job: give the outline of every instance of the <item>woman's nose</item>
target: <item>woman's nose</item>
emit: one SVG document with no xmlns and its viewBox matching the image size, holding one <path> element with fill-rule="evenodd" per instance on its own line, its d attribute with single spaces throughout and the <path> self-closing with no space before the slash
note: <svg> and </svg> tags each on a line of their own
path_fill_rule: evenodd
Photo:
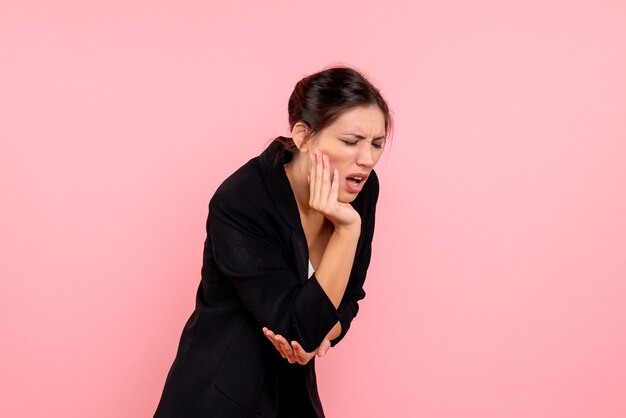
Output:
<svg viewBox="0 0 626 418">
<path fill-rule="evenodd" d="M 364 144 L 359 152 L 357 159 L 357 164 L 368 167 L 372 167 L 374 164 L 374 158 L 372 148 L 370 144 L 363 141 L 362 143 Z"/>
</svg>

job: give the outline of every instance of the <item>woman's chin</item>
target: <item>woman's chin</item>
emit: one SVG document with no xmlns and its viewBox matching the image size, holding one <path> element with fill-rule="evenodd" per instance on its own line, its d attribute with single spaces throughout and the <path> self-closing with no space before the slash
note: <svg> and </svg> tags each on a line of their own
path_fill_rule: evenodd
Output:
<svg viewBox="0 0 626 418">
<path fill-rule="evenodd" d="M 344 194 L 339 194 L 337 198 L 338 201 L 344 203 L 350 203 L 359 195 L 357 194 L 350 193 L 346 193 Z"/>
</svg>

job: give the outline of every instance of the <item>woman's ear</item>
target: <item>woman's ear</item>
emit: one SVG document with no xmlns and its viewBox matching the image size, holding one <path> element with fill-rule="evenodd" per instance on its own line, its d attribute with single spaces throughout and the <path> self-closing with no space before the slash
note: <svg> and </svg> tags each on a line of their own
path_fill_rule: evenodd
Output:
<svg viewBox="0 0 626 418">
<path fill-rule="evenodd" d="M 305 138 L 309 131 L 309 128 L 307 124 L 303 122 L 298 122 L 293 126 L 291 134 L 294 142 L 300 152 L 306 152 L 308 149 L 308 140 L 305 144 Z"/>
</svg>

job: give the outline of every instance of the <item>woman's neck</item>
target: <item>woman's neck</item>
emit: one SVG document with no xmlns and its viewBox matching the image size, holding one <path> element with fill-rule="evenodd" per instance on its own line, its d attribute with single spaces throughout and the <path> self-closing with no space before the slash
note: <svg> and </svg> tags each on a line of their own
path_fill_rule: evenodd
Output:
<svg viewBox="0 0 626 418">
<path fill-rule="evenodd" d="M 285 171 L 288 178 L 295 197 L 301 215 L 312 221 L 316 220 L 321 224 L 324 220 L 324 216 L 319 212 L 309 206 L 310 189 L 308 181 L 308 165 L 306 160 L 307 154 L 303 154 L 299 151 L 295 151 L 292 159 L 288 163 L 284 165 Z"/>
</svg>

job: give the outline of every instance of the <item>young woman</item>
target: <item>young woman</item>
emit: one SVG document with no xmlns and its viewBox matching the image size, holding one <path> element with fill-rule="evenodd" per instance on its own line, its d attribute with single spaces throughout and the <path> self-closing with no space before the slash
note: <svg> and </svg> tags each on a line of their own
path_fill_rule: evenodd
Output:
<svg viewBox="0 0 626 418">
<path fill-rule="evenodd" d="M 196 308 L 184 327 L 176 357 L 169 371 L 155 417 L 324 417 L 316 385 L 315 356 L 321 357 L 344 337 L 358 310 L 358 303 L 365 295 L 363 285 L 370 260 L 379 185 L 374 168 L 380 157 L 392 123 L 388 106 L 378 90 L 359 72 L 348 67 L 333 67 L 306 77 L 297 83 L 288 103 L 291 137 L 278 137 L 258 156 L 248 161 L 221 184 L 210 201 L 201 280 L 196 297 Z"/>
</svg>

